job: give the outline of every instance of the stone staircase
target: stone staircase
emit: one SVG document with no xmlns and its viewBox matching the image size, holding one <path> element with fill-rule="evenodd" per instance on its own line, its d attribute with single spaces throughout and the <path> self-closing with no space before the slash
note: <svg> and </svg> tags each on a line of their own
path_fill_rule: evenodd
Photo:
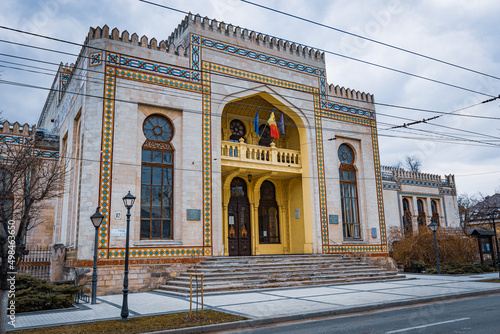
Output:
<svg viewBox="0 0 500 334">
<path fill-rule="evenodd" d="M 217 257 L 209 258 L 160 286 L 157 292 L 189 297 L 190 285 L 190 273 L 204 273 L 204 294 L 207 295 L 234 292 L 239 290 L 266 289 L 312 285 L 324 285 L 379 281 L 395 279 L 404 279 L 406 276 L 365 263 L 359 258 L 351 258 L 340 255 L 274 255 L 270 256 L 230 257 Z M 193 276 L 193 287 L 196 280 Z"/>
</svg>

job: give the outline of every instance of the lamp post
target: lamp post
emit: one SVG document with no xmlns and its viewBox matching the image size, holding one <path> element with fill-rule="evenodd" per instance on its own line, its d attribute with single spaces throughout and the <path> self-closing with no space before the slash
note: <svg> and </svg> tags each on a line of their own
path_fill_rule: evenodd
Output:
<svg viewBox="0 0 500 334">
<path fill-rule="evenodd" d="M 439 258 L 437 243 L 436 232 L 438 230 L 439 226 L 439 224 L 434 221 L 427 226 L 429 227 L 431 231 L 433 231 L 434 236 L 435 250 L 436 254 L 437 266 L 438 273 L 440 276 L 441 272 Z"/>
<path fill-rule="evenodd" d="M 491 218 L 494 232 L 495 242 L 496 253 L 496 257 L 495 257 L 498 262 L 499 270 L 499 278 L 500 276 L 500 261 L 498 258 L 499 254 L 500 256 L 499 250 L 497 234 L 496 227 L 495 218 L 496 212 L 494 211 L 492 211 L 487 214 L 490 218 Z"/>
<path fill-rule="evenodd" d="M 126 216 L 127 220 L 126 235 L 126 245 L 125 260 L 124 283 L 123 296 L 123 300 L 121 312 L 121 321 L 127 321 L 129 313 L 128 306 L 128 278 L 129 246 L 130 222 L 131 213 L 130 215 L 130 210 L 134 204 L 136 198 L 129 191 L 127 195 L 122 198 L 125 206 L 127 210 L 127 214 Z"/>
<path fill-rule="evenodd" d="M 95 242 L 94 249 L 93 268 L 92 283 L 92 287 L 91 304 L 96 304 L 97 279 L 97 261 L 98 239 L 98 230 L 102 222 L 105 217 L 99 211 L 100 207 L 97 207 L 95 212 L 90 218 L 95 228 Z"/>
</svg>

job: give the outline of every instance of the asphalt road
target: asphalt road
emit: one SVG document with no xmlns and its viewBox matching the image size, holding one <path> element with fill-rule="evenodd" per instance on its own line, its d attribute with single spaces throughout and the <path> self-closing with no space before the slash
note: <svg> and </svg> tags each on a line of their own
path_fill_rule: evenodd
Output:
<svg viewBox="0 0 500 334">
<path fill-rule="evenodd" d="M 340 334 L 344 333 L 353 334 L 384 333 L 388 334 L 405 333 L 415 334 L 420 333 L 455 333 L 500 334 L 500 295 L 489 295 L 491 296 L 469 298 L 451 301 L 439 302 L 419 306 L 398 308 L 349 316 L 340 316 L 317 320 L 312 320 L 238 331 L 228 331 L 223 333 L 279 334 L 277 333 L 295 334 L 331 333 Z"/>
</svg>

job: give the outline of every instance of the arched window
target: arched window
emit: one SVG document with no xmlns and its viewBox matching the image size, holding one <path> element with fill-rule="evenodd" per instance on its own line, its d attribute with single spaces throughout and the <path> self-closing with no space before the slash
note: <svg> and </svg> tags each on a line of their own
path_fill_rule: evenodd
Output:
<svg viewBox="0 0 500 334">
<path fill-rule="evenodd" d="M 431 211 L 432 213 L 431 222 L 434 222 L 438 224 L 439 226 L 439 217 L 438 208 L 437 204 L 435 200 L 431 200 Z"/>
<path fill-rule="evenodd" d="M 359 211 L 358 207 L 357 190 L 356 170 L 354 166 L 354 153 L 350 146 L 346 144 L 341 144 L 338 150 L 338 157 L 340 161 L 339 173 L 343 227 L 343 234 L 345 239 L 357 239 L 361 238 L 360 227 Z"/>
<path fill-rule="evenodd" d="M 409 234 L 411 235 L 413 231 L 412 224 L 412 216 L 409 202 L 407 198 L 403 198 L 403 229 L 405 234 Z"/>
<path fill-rule="evenodd" d="M 278 206 L 275 195 L 275 187 L 273 183 L 267 180 L 262 183 L 260 190 L 259 215 L 259 243 L 263 244 L 266 243 L 280 243 L 279 224 L 279 215 Z"/>
<path fill-rule="evenodd" d="M 142 150 L 141 202 L 141 230 L 140 235 L 141 239 L 173 239 L 173 178 L 174 150 L 170 142 L 173 136 L 173 126 L 168 118 L 158 115 L 151 115 L 144 122 L 143 130 L 147 140 L 144 144 Z"/>
<path fill-rule="evenodd" d="M 420 226 L 426 226 L 426 215 L 425 213 L 423 201 L 421 199 L 417 199 L 417 203 L 418 215 L 417 219 L 419 227 Z"/>
</svg>

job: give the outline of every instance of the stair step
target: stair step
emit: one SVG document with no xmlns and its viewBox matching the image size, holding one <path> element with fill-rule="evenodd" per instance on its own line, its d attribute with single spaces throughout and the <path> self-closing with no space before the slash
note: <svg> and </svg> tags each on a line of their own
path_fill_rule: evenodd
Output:
<svg viewBox="0 0 500 334">
<path fill-rule="evenodd" d="M 168 293 L 179 296 L 189 296 L 190 288 L 190 273 L 204 273 L 204 294 L 218 294 L 239 291 L 261 289 L 286 288 L 310 285 L 325 285 L 380 281 L 405 278 L 395 272 L 389 271 L 365 263 L 359 258 L 346 258 L 340 255 L 290 255 L 286 256 L 258 256 L 230 258 L 226 257 L 220 257 L 208 258 L 200 263 L 162 285 L 155 292 Z"/>
</svg>

